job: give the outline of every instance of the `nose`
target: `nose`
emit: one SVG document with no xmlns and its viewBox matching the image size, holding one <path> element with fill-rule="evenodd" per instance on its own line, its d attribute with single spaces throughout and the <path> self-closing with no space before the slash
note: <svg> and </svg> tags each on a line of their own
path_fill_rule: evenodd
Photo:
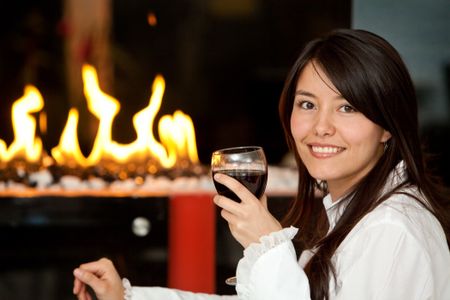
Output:
<svg viewBox="0 0 450 300">
<path fill-rule="evenodd" d="M 335 128 L 333 120 L 331 115 L 326 111 L 319 111 L 316 116 L 315 124 L 314 127 L 314 131 L 315 135 L 320 137 L 331 136 L 335 133 Z"/>
</svg>

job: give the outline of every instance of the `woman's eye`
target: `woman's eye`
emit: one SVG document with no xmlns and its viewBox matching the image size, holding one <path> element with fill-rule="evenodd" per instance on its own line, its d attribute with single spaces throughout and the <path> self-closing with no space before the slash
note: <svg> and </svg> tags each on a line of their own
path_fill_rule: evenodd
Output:
<svg viewBox="0 0 450 300">
<path fill-rule="evenodd" d="M 351 106 L 349 105 L 342 105 L 339 110 L 339 111 L 347 113 L 353 112 L 357 112 L 357 110 Z"/>
<path fill-rule="evenodd" d="M 307 101 L 303 100 L 305 101 L 301 101 L 297 102 L 300 104 L 298 104 L 302 109 L 309 110 L 314 109 L 314 107 L 315 107 L 313 103 L 309 101 Z"/>
</svg>

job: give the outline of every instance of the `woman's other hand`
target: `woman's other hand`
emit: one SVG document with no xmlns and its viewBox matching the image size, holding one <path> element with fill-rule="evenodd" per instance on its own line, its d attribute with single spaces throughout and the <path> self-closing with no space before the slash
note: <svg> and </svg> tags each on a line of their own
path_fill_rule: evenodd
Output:
<svg viewBox="0 0 450 300">
<path fill-rule="evenodd" d="M 87 286 L 90 286 L 99 300 L 124 300 L 124 289 L 122 285 L 122 281 L 111 260 L 106 258 L 102 258 L 97 261 L 82 264 L 77 268 L 75 269 L 73 273 L 75 277 L 74 282 L 73 293 L 76 295 L 78 300 L 93 300 L 87 289 Z"/>
<path fill-rule="evenodd" d="M 229 176 L 222 174 L 215 174 L 215 180 L 220 183 L 226 186 L 236 194 L 242 201 L 239 203 L 223 196 L 217 195 L 213 198 L 216 205 L 222 208 L 221 215 L 228 223 L 231 232 L 235 239 L 246 249 L 250 244 L 259 242 L 260 237 L 282 229 L 282 227 L 278 221 L 269 211 L 267 207 L 267 198 L 265 195 L 259 200 L 243 185 L 235 179 Z"/>
</svg>

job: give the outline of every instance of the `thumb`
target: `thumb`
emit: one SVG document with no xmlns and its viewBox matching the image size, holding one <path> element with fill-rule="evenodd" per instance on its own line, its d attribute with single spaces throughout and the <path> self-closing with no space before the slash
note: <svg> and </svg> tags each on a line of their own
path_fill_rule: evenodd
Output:
<svg viewBox="0 0 450 300">
<path fill-rule="evenodd" d="M 81 281 L 82 282 L 90 286 L 95 290 L 96 290 L 101 281 L 99 278 L 92 273 L 88 271 L 83 270 L 79 268 L 76 268 L 73 273 L 75 277 Z"/>
</svg>

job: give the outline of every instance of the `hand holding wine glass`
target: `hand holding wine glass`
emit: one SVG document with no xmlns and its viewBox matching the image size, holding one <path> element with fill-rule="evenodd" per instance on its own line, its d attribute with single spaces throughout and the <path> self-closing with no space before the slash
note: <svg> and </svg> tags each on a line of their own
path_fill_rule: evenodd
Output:
<svg viewBox="0 0 450 300">
<path fill-rule="evenodd" d="M 217 181 L 214 177 L 215 174 L 222 173 L 234 178 L 247 188 L 256 198 L 261 199 L 265 191 L 268 174 L 267 175 L 268 166 L 263 149 L 258 146 L 245 146 L 243 147 L 234 147 L 215 151 L 212 155 L 211 166 L 212 175 L 217 192 L 221 195 L 241 203 L 241 199 L 227 186 Z M 251 210 L 252 214 L 256 210 L 255 214 L 257 222 L 253 222 L 251 217 L 244 220 L 245 226 L 240 226 L 242 228 L 248 229 L 247 233 L 254 234 L 256 230 L 253 230 L 255 223 L 257 223 L 257 229 L 261 228 L 259 222 L 265 222 L 270 219 L 269 224 L 270 229 L 281 227 L 278 222 L 265 208 L 259 209 Z M 225 215 L 230 216 L 230 219 L 223 215 L 231 226 L 230 229 L 233 233 L 233 221 L 239 221 L 239 214 L 244 208 L 249 209 L 248 203 L 237 205 L 228 202 L 228 210 L 225 206 L 221 206 L 226 210 Z M 225 282 L 230 285 L 236 285 L 236 277 L 230 277 Z M 234 236 L 241 244 L 246 245 L 240 239 L 235 236 L 236 232 L 234 232 Z M 262 205 L 258 204 L 249 207 L 256 208 Z M 262 210 L 263 217 L 260 218 Z M 230 208 L 232 205 L 234 212 Z M 244 240 L 248 240 L 247 236 Z"/>
</svg>

